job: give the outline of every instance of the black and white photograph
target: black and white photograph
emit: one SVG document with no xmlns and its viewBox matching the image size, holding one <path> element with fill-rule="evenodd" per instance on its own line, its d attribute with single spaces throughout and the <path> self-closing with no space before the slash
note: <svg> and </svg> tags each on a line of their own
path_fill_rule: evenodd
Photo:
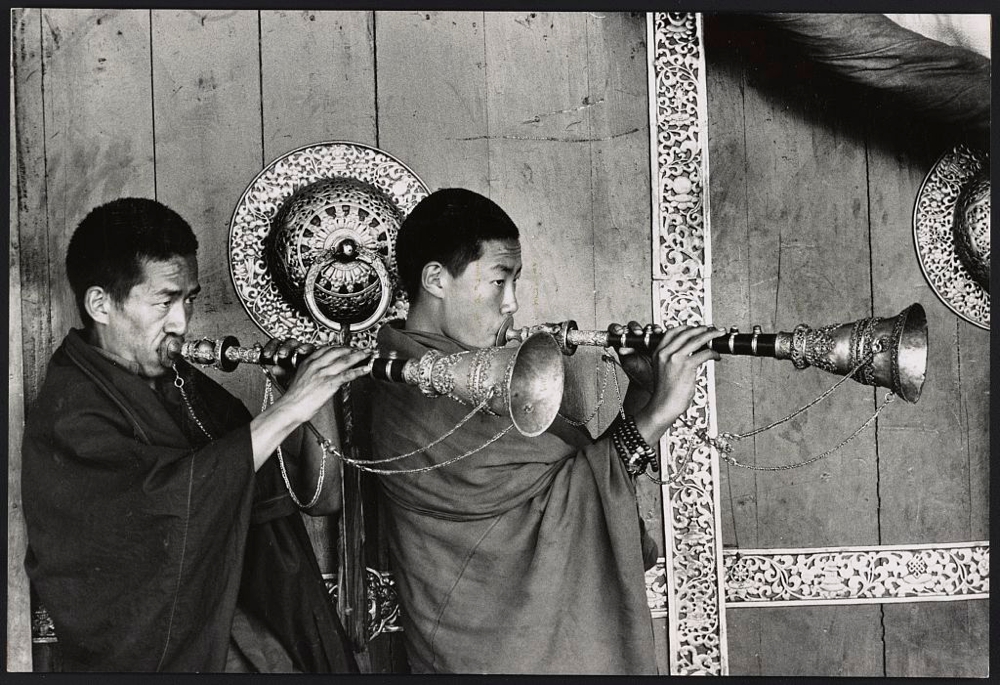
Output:
<svg viewBox="0 0 1000 685">
<path fill-rule="evenodd" d="M 987 2 L 909 13 L 660 9 L 434 8 L 377 8 L 22 7 L 10 10 L 7 673 L 227 674 L 732 676 L 985 678 L 989 676 L 991 32 Z"/>
</svg>

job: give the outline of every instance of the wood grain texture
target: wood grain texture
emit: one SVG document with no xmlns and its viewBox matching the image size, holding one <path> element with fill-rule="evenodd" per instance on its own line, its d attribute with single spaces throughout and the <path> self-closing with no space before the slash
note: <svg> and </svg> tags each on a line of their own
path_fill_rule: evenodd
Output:
<svg viewBox="0 0 1000 685">
<path fill-rule="evenodd" d="M 52 334 L 57 344 L 69 327 L 80 324 L 72 294 L 66 283 L 64 261 L 68 242 L 79 221 L 95 206 L 123 196 L 154 197 L 152 101 L 149 76 L 149 12 L 138 10 L 60 10 L 43 10 L 46 178 L 50 260 L 49 264 L 52 310 Z"/>
<path fill-rule="evenodd" d="M 949 678 L 953 677 L 982 678 L 989 675 L 989 600 L 971 600 L 958 602 L 885 605 L 885 675 L 891 677 L 932 677 Z"/>
<path fill-rule="evenodd" d="M 970 451 L 979 452 L 983 446 L 981 439 L 974 449 L 969 443 L 967 420 L 963 415 L 962 370 L 960 362 L 959 320 L 935 296 L 922 276 L 913 248 L 911 218 L 917 191 L 937 152 L 930 144 L 913 143 L 913 152 L 905 155 L 889 154 L 885 145 L 872 145 L 873 197 L 873 274 L 877 298 L 887 310 L 898 310 L 914 301 L 922 303 L 928 315 L 928 342 L 927 378 L 918 404 L 899 406 L 885 413 L 879 424 L 879 448 L 881 465 L 882 541 L 887 544 L 904 544 L 910 542 L 948 542 L 970 540 Z M 988 405 L 984 402 L 972 411 L 985 413 Z M 900 122 L 901 126 L 916 136 L 916 130 Z M 969 345 L 968 354 L 975 354 L 976 345 Z"/>
<path fill-rule="evenodd" d="M 990 332 L 962 323 L 959 327 L 959 358 L 961 378 L 960 393 L 962 425 L 966 435 L 966 444 L 969 462 L 969 539 L 974 540 L 988 539 L 990 530 L 990 387 Z"/>
<path fill-rule="evenodd" d="M 768 330 L 790 330 L 801 321 L 815 327 L 866 317 L 871 311 L 865 144 L 846 116 L 844 95 L 825 82 L 788 76 L 777 82 L 773 76 L 748 69 L 744 91 L 747 179 L 748 256 L 750 321 Z M 876 454 L 873 435 L 869 430 L 821 462 L 793 470 L 757 473 L 758 544 L 767 547 L 868 544 L 877 542 Z M 841 442 L 874 411 L 874 391 L 851 382 L 825 400 L 823 404 L 770 431 L 739 444 L 734 456 L 761 466 L 789 465 L 808 459 Z M 799 371 L 787 362 L 760 359 L 754 387 L 752 425 L 732 425 L 720 414 L 719 429 L 741 432 L 776 421 L 813 400 L 839 379 L 814 368 Z M 727 161 L 715 158 L 712 166 L 725 165 Z M 722 280 L 726 274 L 717 271 L 713 280 Z"/>
<path fill-rule="evenodd" d="M 18 174 L 19 160 L 16 144 L 9 155 L 9 173 L 14 191 L 9 194 L 9 216 L 10 220 L 8 274 L 9 289 L 8 350 L 8 389 L 7 536 L 6 671 L 30 672 L 32 668 L 30 587 L 24 566 L 27 538 L 21 496 L 21 449 L 24 425 L 24 387 L 22 334 L 19 233 L 19 194 Z M 12 23 L 15 30 L 11 48 L 11 65 L 15 65 L 15 42 L 23 41 L 26 29 L 37 39 L 38 15 L 30 10 L 17 10 L 12 13 Z M 17 141 L 15 88 L 11 88 L 9 96 L 11 117 L 9 125 L 10 141 Z M 25 63 L 19 63 L 14 71 L 27 67 Z"/>
<path fill-rule="evenodd" d="M 19 287 L 22 329 L 23 399 L 26 407 L 30 406 L 38 392 L 50 354 L 54 347 L 51 320 L 50 260 L 58 260 L 58 256 L 51 257 L 47 224 L 43 92 L 42 14 L 39 9 L 17 11 L 12 17 L 12 92 L 17 102 L 12 112 L 16 125 L 16 136 L 11 139 L 12 159 L 16 159 L 16 171 L 10 178 L 17 201 L 16 223 L 10 229 L 18 232 L 19 266 Z M 57 284 L 60 288 L 69 286 Z"/>
<path fill-rule="evenodd" d="M 486 81 L 488 68 L 484 45 L 484 20 L 481 12 L 400 12 L 375 12 L 375 31 L 378 48 L 378 107 L 380 147 L 405 162 L 432 190 L 460 186 L 491 197 Z"/>
<path fill-rule="evenodd" d="M 757 323 L 766 331 L 791 330 L 802 321 L 814 327 L 868 316 L 871 309 L 865 144 L 854 123 L 845 117 L 839 93 L 827 83 L 789 73 L 773 74 L 738 42 L 742 29 L 722 22 L 709 45 L 709 105 L 714 323 L 746 329 Z M 788 471 L 746 472 L 729 465 L 722 490 L 724 543 L 778 547 L 878 543 L 875 443 L 870 430 L 819 463 Z M 727 612 L 730 672 L 766 675 L 878 675 L 881 671 L 880 607 L 870 606 L 845 609 L 796 608 L 795 612 L 767 609 Z M 770 360 L 737 361 L 727 357 L 716 364 L 719 430 L 739 433 L 767 425 L 808 403 L 839 379 L 814 368 L 798 371 L 789 363 Z M 744 463 L 772 466 L 801 462 L 841 442 L 874 411 L 873 390 L 850 383 L 815 408 L 777 428 L 737 444 L 734 456 Z M 724 47 L 713 54 L 712 44 Z"/>
<path fill-rule="evenodd" d="M 717 24 L 707 20 L 705 27 L 706 65 L 710 178 L 709 186 L 710 226 L 712 241 L 712 324 L 727 329 L 734 326 L 748 332 L 754 323 L 750 310 L 751 289 L 758 288 L 750 273 L 750 249 L 748 215 L 748 176 L 744 105 L 745 69 L 739 54 L 726 40 L 726 32 Z M 723 545 L 731 547 L 754 548 L 758 546 L 757 511 L 757 473 L 720 462 L 720 510 Z M 721 430 L 730 430 L 724 426 L 753 426 L 754 388 L 762 363 L 751 358 L 733 356 L 715 363 L 716 410 Z M 733 668 L 732 673 L 745 672 Z"/>
<path fill-rule="evenodd" d="M 376 144 L 376 119 L 373 12 L 323 11 L 312 10 L 294 11 L 261 11 L 261 78 L 264 154 L 265 164 L 293 149 L 322 141 L 348 141 L 371 145 Z"/>
<path fill-rule="evenodd" d="M 490 140 L 490 177 L 492 198 L 504 207 L 521 230 L 524 267 L 518 289 L 520 310 L 517 318 L 524 322 L 559 321 L 570 311 L 581 327 L 591 328 L 596 325 L 595 309 L 594 234 L 590 176 L 593 133 L 588 112 L 593 105 L 587 74 L 586 14 L 513 12 L 486 14 L 487 91 Z"/>
<path fill-rule="evenodd" d="M 878 606 L 800 607 L 735 609 L 727 612 L 729 630 L 730 675 L 740 674 L 796 676 L 873 677 L 882 675 L 882 658 Z M 763 633 L 755 636 L 746 629 L 757 627 L 758 620 Z"/>
<path fill-rule="evenodd" d="M 928 313 L 927 377 L 919 403 L 895 407 L 878 422 L 882 543 L 888 544 L 966 541 L 988 538 L 989 408 L 989 333 L 959 320 L 935 295 L 922 275 L 912 242 L 912 212 L 920 184 L 938 156 L 955 144 L 946 128 L 908 120 L 890 108 L 872 121 L 873 135 L 869 153 L 872 182 L 872 236 L 874 297 L 892 312 L 919 301 Z M 988 674 L 987 600 L 884 606 L 886 676 L 982 676 Z"/>
</svg>

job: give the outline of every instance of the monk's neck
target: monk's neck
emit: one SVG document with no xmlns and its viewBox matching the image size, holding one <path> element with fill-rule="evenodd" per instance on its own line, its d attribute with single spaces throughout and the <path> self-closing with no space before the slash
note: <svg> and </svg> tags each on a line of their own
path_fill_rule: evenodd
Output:
<svg viewBox="0 0 1000 685">
<path fill-rule="evenodd" d="M 411 331 L 416 331 L 444 336 L 446 336 L 440 325 L 440 314 L 435 310 L 434 303 L 428 304 L 423 300 L 421 300 L 411 306 L 404 324 L 404 330 Z"/>
</svg>

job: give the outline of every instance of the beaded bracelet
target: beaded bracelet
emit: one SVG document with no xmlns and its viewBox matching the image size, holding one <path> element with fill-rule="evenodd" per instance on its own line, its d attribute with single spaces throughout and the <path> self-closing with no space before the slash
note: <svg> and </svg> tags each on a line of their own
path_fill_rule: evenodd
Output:
<svg viewBox="0 0 1000 685">
<path fill-rule="evenodd" d="M 637 476 L 645 472 L 647 466 L 651 465 L 653 472 L 658 471 L 658 466 L 656 462 L 656 451 L 647 443 L 638 429 L 632 416 L 625 415 L 612 434 L 612 442 L 629 475 Z"/>
</svg>

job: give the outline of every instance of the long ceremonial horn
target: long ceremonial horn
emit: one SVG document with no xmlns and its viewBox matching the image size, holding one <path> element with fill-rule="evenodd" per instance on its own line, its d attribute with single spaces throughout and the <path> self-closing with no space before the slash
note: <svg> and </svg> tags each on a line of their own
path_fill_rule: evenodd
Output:
<svg viewBox="0 0 1000 685">
<path fill-rule="evenodd" d="M 871 317 L 844 324 L 834 324 L 814 329 L 800 323 L 792 332 L 764 333 L 755 325 L 752 333 L 741 333 L 735 328 L 730 329 L 729 335 L 712 340 L 708 346 L 721 354 L 748 355 L 791 360 L 797 369 L 813 366 L 838 375 L 847 375 L 861 365 L 854 377 L 860 383 L 889 388 L 907 402 L 914 403 L 919 399 L 925 378 L 927 353 L 927 325 L 925 311 L 919 303 L 914 303 L 892 318 Z M 582 331 L 573 320 L 513 329 L 509 319 L 498 333 L 498 344 L 524 339 L 539 332 L 546 332 L 554 337 L 564 354 L 572 354 L 579 345 L 621 348 L 654 349 L 663 336 L 650 333 L 616 335 L 606 331 Z"/>
<path fill-rule="evenodd" d="M 543 433 L 556 417 L 561 403 L 564 385 L 564 367 L 559 346 L 549 333 L 540 332 L 526 336 L 522 344 L 512 348 L 489 347 L 445 355 L 433 350 L 416 359 L 400 359 L 393 356 L 376 357 L 364 362 L 371 377 L 377 380 L 404 383 L 416 386 L 427 396 L 449 395 L 474 406 L 486 401 L 486 408 L 495 415 L 508 415 L 519 432 L 530 437 Z M 236 337 L 226 336 L 218 340 L 202 339 L 184 342 L 169 338 L 165 351 L 167 358 L 181 357 L 192 363 L 210 365 L 227 372 L 232 371 L 241 363 L 279 366 L 293 370 L 302 360 L 301 355 L 278 359 L 264 357 L 261 346 L 241 347 Z"/>
</svg>

